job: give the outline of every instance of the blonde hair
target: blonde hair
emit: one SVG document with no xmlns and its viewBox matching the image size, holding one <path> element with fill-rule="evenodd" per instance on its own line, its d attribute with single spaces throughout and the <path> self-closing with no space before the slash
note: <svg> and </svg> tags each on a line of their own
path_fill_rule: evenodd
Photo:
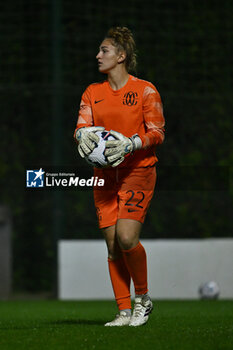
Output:
<svg viewBox="0 0 233 350">
<path fill-rule="evenodd" d="M 126 27 L 114 27 L 110 29 L 109 30 L 106 36 L 106 39 L 111 39 L 112 43 L 118 50 L 119 51 L 123 50 L 126 54 L 125 65 L 127 72 L 131 71 L 135 72 L 137 63 L 136 56 L 136 45 L 133 36 L 132 32 Z"/>
</svg>

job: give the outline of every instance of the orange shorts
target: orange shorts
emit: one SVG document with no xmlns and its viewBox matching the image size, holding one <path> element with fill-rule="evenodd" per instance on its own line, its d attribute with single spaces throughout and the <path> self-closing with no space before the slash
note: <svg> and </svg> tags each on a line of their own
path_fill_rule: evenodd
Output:
<svg viewBox="0 0 233 350">
<path fill-rule="evenodd" d="M 95 169 L 95 176 L 105 180 L 105 185 L 101 188 L 94 188 L 94 198 L 97 215 L 100 229 L 102 228 L 115 225 L 118 219 L 132 219 L 143 223 L 153 195 L 156 179 L 156 170 L 154 166 L 146 168 L 124 169 L 126 168 Z"/>
</svg>

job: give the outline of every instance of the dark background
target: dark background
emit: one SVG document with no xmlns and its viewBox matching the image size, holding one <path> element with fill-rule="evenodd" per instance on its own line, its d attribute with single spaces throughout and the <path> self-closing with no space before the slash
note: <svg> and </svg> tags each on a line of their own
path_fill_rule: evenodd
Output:
<svg viewBox="0 0 233 350">
<path fill-rule="evenodd" d="M 98 47 L 109 27 L 117 25 L 126 25 L 134 32 L 138 51 L 138 65 L 137 76 L 153 83 L 161 94 L 166 122 L 166 140 L 158 150 L 158 184 L 142 233 L 142 238 L 191 238 L 232 237 L 232 173 L 231 166 L 233 159 L 232 128 L 232 77 L 231 46 L 233 34 L 232 12 L 233 4 L 231 0 L 217 1 L 180 0 L 132 1 L 85 0 L 81 2 L 72 0 L 60 1 L 30 0 L 8 1 L 0 3 L 0 44 L 1 48 L 0 75 L 1 136 L 0 141 L 0 204 L 8 206 L 12 212 L 13 226 L 13 290 L 33 292 L 54 290 L 56 263 L 56 239 L 102 239 L 101 234 L 98 230 L 91 191 L 27 191 L 25 187 L 25 169 L 58 166 L 87 166 L 79 159 L 73 137 L 81 95 L 87 85 L 104 78 L 98 73 L 95 59 Z"/>
</svg>

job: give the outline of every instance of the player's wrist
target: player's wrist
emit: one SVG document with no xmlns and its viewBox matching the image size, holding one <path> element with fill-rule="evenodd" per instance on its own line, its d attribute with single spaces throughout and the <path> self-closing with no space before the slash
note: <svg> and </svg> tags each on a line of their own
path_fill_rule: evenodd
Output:
<svg viewBox="0 0 233 350">
<path fill-rule="evenodd" d="M 131 135 L 130 139 L 132 143 L 133 147 L 133 151 L 138 150 L 142 148 L 142 141 L 138 134 L 136 134 L 132 136 Z"/>
</svg>

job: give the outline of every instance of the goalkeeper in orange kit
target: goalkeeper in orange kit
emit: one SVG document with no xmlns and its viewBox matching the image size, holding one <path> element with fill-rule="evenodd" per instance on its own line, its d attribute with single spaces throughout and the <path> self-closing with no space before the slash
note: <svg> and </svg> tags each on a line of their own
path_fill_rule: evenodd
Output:
<svg viewBox="0 0 233 350">
<path fill-rule="evenodd" d="M 139 326 L 146 323 L 153 307 L 148 291 L 146 252 L 139 240 L 143 222 L 153 195 L 156 178 L 155 164 L 157 160 L 155 149 L 157 145 L 162 143 L 164 139 L 164 119 L 160 96 L 154 85 L 128 73 L 136 69 L 135 43 L 131 31 L 125 27 L 110 28 L 100 47 L 97 56 L 99 71 L 107 75 L 107 80 L 102 82 L 89 85 L 82 96 L 75 135 L 78 145 L 79 152 L 82 157 L 89 154 L 93 150 L 98 139 L 96 131 L 105 129 L 110 131 L 115 136 L 115 140 L 107 141 L 105 154 L 111 167 L 100 169 L 95 169 L 95 175 L 111 184 L 107 191 L 94 189 L 94 198 L 99 224 L 105 238 L 108 250 L 108 266 L 113 289 L 119 312 L 113 320 L 105 324 L 105 326 Z M 135 299 L 133 312 L 131 312 L 131 304 L 130 285 L 132 279 L 135 290 Z"/>
</svg>

